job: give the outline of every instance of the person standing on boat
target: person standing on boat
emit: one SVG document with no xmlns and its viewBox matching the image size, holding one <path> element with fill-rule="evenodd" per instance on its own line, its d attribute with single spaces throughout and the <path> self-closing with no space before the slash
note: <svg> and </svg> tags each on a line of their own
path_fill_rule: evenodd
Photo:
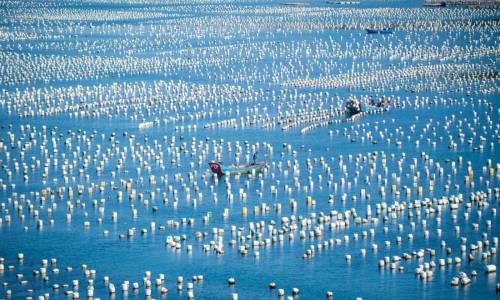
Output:
<svg viewBox="0 0 500 300">
<path fill-rule="evenodd" d="M 256 164 L 257 152 L 256 150 L 253 155 L 253 160 L 252 165 L 255 165 Z"/>
</svg>

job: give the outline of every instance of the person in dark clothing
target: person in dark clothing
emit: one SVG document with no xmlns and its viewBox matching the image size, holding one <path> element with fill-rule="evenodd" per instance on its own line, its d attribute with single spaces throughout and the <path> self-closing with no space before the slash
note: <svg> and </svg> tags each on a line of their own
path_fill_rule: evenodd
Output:
<svg viewBox="0 0 500 300">
<path fill-rule="evenodd" d="M 258 151 L 254 152 L 253 156 L 253 160 L 252 165 L 255 165 L 256 164 L 257 152 Z"/>
</svg>

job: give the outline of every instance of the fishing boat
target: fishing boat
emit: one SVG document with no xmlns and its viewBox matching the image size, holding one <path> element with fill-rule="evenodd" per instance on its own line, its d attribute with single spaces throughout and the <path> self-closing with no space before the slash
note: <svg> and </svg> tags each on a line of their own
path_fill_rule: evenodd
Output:
<svg viewBox="0 0 500 300">
<path fill-rule="evenodd" d="M 354 99 L 349 99 L 346 103 L 345 108 L 345 112 L 348 118 L 352 117 L 355 115 L 359 114 L 361 111 L 361 107 L 360 102 Z"/>
<path fill-rule="evenodd" d="M 360 4 L 360 1 L 337 1 L 327 0 L 326 3 L 331 4 L 347 5 L 352 4 Z"/>
<path fill-rule="evenodd" d="M 358 100 L 354 99 L 350 99 L 346 102 L 345 109 L 345 113 L 348 118 L 353 118 L 357 117 L 361 113 L 369 113 L 376 112 L 382 110 L 388 110 L 391 103 L 391 99 L 381 99 L 377 102 L 372 100 L 366 105 L 362 105 Z"/>
<path fill-rule="evenodd" d="M 386 108 L 391 105 L 392 101 L 390 99 L 386 98 L 383 98 L 378 101 L 378 102 L 373 99 L 371 99 L 370 104 L 369 102 L 368 107 L 373 108 Z"/>
<path fill-rule="evenodd" d="M 365 29 L 368 34 L 388 34 L 393 33 L 393 29 L 389 27 L 385 27 L 385 28 L 378 29 L 374 28 L 367 28 Z"/>
<path fill-rule="evenodd" d="M 447 5 L 448 4 L 444 1 L 425 1 L 423 5 L 423 6 L 428 7 L 446 7 Z"/>
<path fill-rule="evenodd" d="M 219 162 L 211 161 L 209 164 L 211 171 L 219 176 L 226 175 L 239 174 L 252 173 L 262 171 L 267 165 L 267 161 L 263 160 L 265 161 L 261 161 L 248 164 L 238 164 L 224 165 Z"/>
<path fill-rule="evenodd" d="M 283 4 L 281 5 L 290 6 L 300 6 L 307 5 L 307 3 L 303 2 L 285 2 L 280 4 Z"/>
</svg>

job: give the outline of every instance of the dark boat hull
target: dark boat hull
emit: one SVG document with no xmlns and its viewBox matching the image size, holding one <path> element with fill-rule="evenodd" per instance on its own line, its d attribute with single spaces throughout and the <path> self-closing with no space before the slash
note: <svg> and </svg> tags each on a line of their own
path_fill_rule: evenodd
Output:
<svg viewBox="0 0 500 300">
<path fill-rule="evenodd" d="M 393 30 L 391 28 L 377 29 L 365 28 L 367 29 L 365 29 L 368 34 L 388 34 L 393 33 Z"/>
<path fill-rule="evenodd" d="M 446 2 L 442 1 L 443 2 L 432 2 L 424 3 L 423 6 L 426 7 L 445 7 L 447 6 Z"/>
<path fill-rule="evenodd" d="M 262 171 L 267 165 L 266 161 L 261 161 L 253 164 L 249 164 L 231 165 L 225 166 L 221 164 L 214 162 L 210 162 L 209 165 L 212 172 L 220 176 L 225 175 L 242 174 L 258 172 Z"/>
</svg>

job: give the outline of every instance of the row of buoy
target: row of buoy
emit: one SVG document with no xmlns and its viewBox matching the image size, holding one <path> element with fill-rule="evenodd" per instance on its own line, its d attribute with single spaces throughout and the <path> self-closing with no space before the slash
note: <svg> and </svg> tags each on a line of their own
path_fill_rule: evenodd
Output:
<svg viewBox="0 0 500 300">
<path fill-rule="evenodd" d="M 483 173 L 485 172 L 484 170 L 489 171 L 489 175 L 492 176 L 499 173 L 494 171 L 495 170 L 491 164 L 491 160 L 489 166 L 484 166 L 483 169 Z M 131 191 L 129 187 L 127 192 L 130 192 L 130 199 L 135 199 L 137 195 L 134 189 L 131 189 Z M 74 194 L 72 189 L 70 187 L 68 190 L 68 196 L 71 200 L 72 199 Z M 444 170 L 443 169 L 440 165 L 436 165 L 436 166 L 438 173 L 443 174 Z M 469 170 L 468 173 L 466 177 L 465 176 L 466 184 L 469 180 L 467 179 L 470 178 L 472 174 Z M 102 181 L 100 187 L 100 192 L 103 192 L 106 186 L 106 184 L 104 184 L 104 186 Z M 19 172 L 18 165 L 16 162 L 14 165 L 14 170 L 16 173 Z M 238 147 L 236 149 L 236 154 L 238 154 L 242 152 L 242 148 Z M 27 170 L 25 166 L 23 174 L 24 173 L 23 177 L 26 179 L 27 175 Z M 248 146 L 247 148 L 247 152 L 246 156 L 248 161 L 250 152 Z M 452 164 L 452 171 L 456 173 L 456 167 L 454 167 L 454 161 Z M 157 156 L 153 150 L 151 154 L 156 159 L 158 158 L 158 154 Z M 432 180 L 429 184 L 429 188 L 433 187 L 434 185 Z M 142 155 L 138 155 L 139 157 L 139 162 L 142 163 Z M 150 179 L 150 183 L 155 182 L 154 175 L 151 180 L 151 177 Z M 12 174 L 12 171 L 6 169 L 7 174 Z M 138 196 L 140 199 L 143 198 L 143 194 L 139 194 Z M 45 164 L 45 170 L 48 170 L 48 166 L 49 165 Z M 64 174 L 65 170 L 65 166 L 64 164 L 62 169 Z M 82 194 L 80 187 L 79 190 L 78 194 L 80 195 Z M 398 191 L 393 187 L 391 187 L 392 191 Z M 120 196 L 122 192 L 118 193 L 118 198 L 122 197 Z M 385 189 L 380 191 L 382 192 L 380 193 L 385 193 Z M 57 160 L 54 160 L 54 165 L 56 165 Z M 177 197 L 177 195 L 174 190 L 174 196 Z M 310 180 L 309 179 L 309 183 L 315 182 Z M 67 144 L 68 139 L 64 142 Z M 155 194 L 150 194 L 151 197 Z M 71 169 L 71 165 L 69 165 L 70 170 Z M 91 186 L 89 189 L 93 189 Z M 43 177 L 47 176 L 48 175 L 44 175 Z M 277 192 L 276 188 L 274 191 Z M 205 155 L 208 156 L 208 153 Z M 134 155 L 131 156 L 134 158 Z M 426 168 L 427 171 L 427 165 L 425 168 Z M 124 150 L 126 151 L 126 147 Z M 149 156 L 150 154 L 146 154 Z M 298 171 L 294 171 L 294 173 L 296 172 Z M 9 175 L 10 179 L 11 175 Z M 411 191 L 410 189 L 410 193 L 411 195 Z M 145 202 L 146 204 L 147 206 L 147 202 Z M 126 184 L 129 185 L 130 183 Z M 164 179 L 161 180 L 164 181 Z M 343 184 L 343 182 L 340 183 Z M 419 193 L 421 193 L 420 190 Z M 196 153 L 195 151 L 194 154 Z M 161 159 L 161 154 L 160 157 Z M 33 164 L 32 167 L 33 169 Z M 98 169 L 100 168 L 99 166 Z M 319 176 L 318 179 L 320 178 Z M 195 188 L 196 190 L 196 185 Z"/>
<path fill-rule="evenodd" d="M 136 295 L 142 286 L 145 297 L 152 296 L 152 288 L 157 289 L 161 295 L 166 295 L 169 289 L 165 287 L 165 274 L 158 274 L 157 278 L 153 280 L 151 271 L 145 271 L 142 283 L 136 282 L 132 282 L 125 280 L 122 284 L 117 286 L 111 282 L 109 276 L 103 276 L 103 282 L 106 287 L 108 293 L 112 296 L 121 291 L 125 296 L 131 289 Z M 51 281 L 48 276 L 49 270 L 47 267 L 51 267 L 50 273 L 56 277 L 59 273 L 57 266 L 57 259 L 53 257 L 50 261 L 50 266 L 47 259 L 42 259 L 41 267 L 33 271 L 33 277 L 41 276 L 47 285 Z M 80 299 L 79 289 L 81 285 L 79 279 L 73 279 L 70 284 L 63 284 L 55 283 L 51 285 L 52 290 L 57 292 L 61 289 L 65 289 L 64 294 L 73 299 Z M 94 294 L 95 290 L 94 285 L 96 281 L 96 269 L 90 269 L 84 263 L 81 267 L 87 285 L 86 292 L 86 297 L 90 298 L 94 298 Z M 186 286 L 188 299 L 194 299 L 194 284 L 204 281 L 204 275 L 194 275 L 191 282 L 187 282 Z M 177 291 L 183 291 L 184 277 L 179 275 L 176 280 L 176 287 Z M 6 281 L 3 285 L 7 297 L 12 297 L 12 290 L 8 289 L 9 285 Z M 16 277 L 23 285 L 27 285 L 28 281 L 24 280 L 25 276 L 19 272 Z M 0 259 L 0 272 L 4 273 L 4 266 L 5 260 L 2 256 Z M 24 259 L 24 253 L 17 253 L 18 261 L 22 262 Z M 49 299 L 51 294 L 45 293 L 38 299 Z M 65 268 L 66 272 L 71 273 L 74 269 L 69 266 Z M 15 266 L 9 264 L 8 271 L 14 270 Z"/>
<path fill-rule="evenodd" d="M 372 72 L 362 72 L 341 74 L 341 75 L 316 78 L 312 79 L 302 79 L 286 83 L 285 86 L 292 86 L 298 88 L 337 88 L 341 87 L 356 88 L 364 88 L 368 87 L 375 90 L 383 89 L 381 90 L 394 91 L 405 90 L 413 92 L 426 92 L 431 91 L 438 92 L 456 90 L 461 92 L 468 91 L 464 86 L 481 85 L 487 84 L 484 89 L 474 89 L 476 93 L 487 94 L 495 92 L 495 88 L 491 89 L 487 82 L 491 83 L 490 79 L 493 74 L 491 69 L 487 66 L 476 64 L 464 63 L 462 64 L 435 64 L 420 66 L 403 68 L 379 70 Z M 449 75 L 461 72 L 465 74 L 465 77 L 455 76 Z M 485 78 L 485 82 L 478 82 L 477 77 Z M 440 83 L 435 82 L 437 78 L 440 78 Z M 469 76 L 476 73 L 481 75 Z"/>
</svg>

